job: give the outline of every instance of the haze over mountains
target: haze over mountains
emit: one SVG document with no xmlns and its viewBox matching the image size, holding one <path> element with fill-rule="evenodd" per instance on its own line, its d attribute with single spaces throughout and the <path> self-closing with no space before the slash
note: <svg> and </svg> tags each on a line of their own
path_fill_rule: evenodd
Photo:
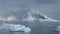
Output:
<svg viewBox="0 0 60 34">
<path fill-rule="evenodd" d="M 10 21 L 14 20 L 19 21 L 32 21 L 36 20 L 41 21 L 60 21 L 60 20 L 58 20 L 51 18 L 46 15 L 42 13 L 37 9 L 21 9 L 21 10 L 17 12 L 12 12 L 14 11 L 7 12 L 7 14 L 6 14 L 1 17 L 0 16 L 0 20 L 5 21 L 3 20 L 8 21 L 10 20 Z"/>
</svg>

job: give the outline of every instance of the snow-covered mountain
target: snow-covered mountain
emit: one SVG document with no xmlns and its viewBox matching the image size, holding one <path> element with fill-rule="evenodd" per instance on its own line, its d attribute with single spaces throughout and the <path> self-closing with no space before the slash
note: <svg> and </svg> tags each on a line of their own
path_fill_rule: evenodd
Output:
<svg viewBox="0 0 60 34">
<path fill-rule="evenodd" d="M 16 13 L 12 11 L 8 12 L 9 13 L 5 15 L 9 17 L 5 18 L 6 17 L 0 17 L 0 20 L 5 21 L 14 21 L 12 20 L 21 21 L 37 21 L 35 20 L 40 21 L 60 21 L 60 20 L 57 20 L 49 17 L 39 11 L 40 10 L 34 9 L 21 9 L 20 11 L 16 12 Z"/>
<path fill-rule="evenodd" d="M 23 17 L 24 18 L 23 21 L 37 21 L 35 20 L 40 21 L 60 21 L 60 20 L 57 20 L 49 17 L 39 11 L 40 10 L 34 9 L 28 9 L 27 11 L 26 9 L 27 15 L 27 17 L 25 13 Z M 26 17 L 25 18 L 25 16 L 26 16 Z"/>
</svg>

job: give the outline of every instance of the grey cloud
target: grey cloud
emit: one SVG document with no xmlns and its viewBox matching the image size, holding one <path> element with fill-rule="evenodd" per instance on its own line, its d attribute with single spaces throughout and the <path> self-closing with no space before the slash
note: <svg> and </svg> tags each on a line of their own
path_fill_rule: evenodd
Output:
<svg viewBox="0 0 60 34">
<path fill-rule="evenodd" d="M 55 4 L 53 3 L 58 3 L 59 0 L 32 0 L 36 3 L 40 3 L 45 4 L 53 4 L 51 3 Z"/>
<path fill-rule="evenodd" d="M 41 11 L 40 12 L 47 14 L 49 16 L 54 16 L 54 14 L 57 19 L 58 15 L 59 17 L 60 12 L 59 14 L 60 8 L 59 10 L 60 6 L 60 0 L 0 0 L 0 16 L 5 16 L 9 14 L 10 12 L 13 13 L 15 15 L 14 13 L 19 11 L 20 11 L 21 8 L 25 8 L 23 9 L 30 8 L 37 8 Z M 57 3 L 59 4 L 56 4 Z M 12 11 L 13 11 L 14 12 L 12 12 Z M 20 13 L 21 12 L 19 12 L 19 13 Z M 58 18 L 58 19 L 59 19 L 60 18 Z M 56 16 L 57 16 L 57 17 L 56 17 Z"/>
</svg>

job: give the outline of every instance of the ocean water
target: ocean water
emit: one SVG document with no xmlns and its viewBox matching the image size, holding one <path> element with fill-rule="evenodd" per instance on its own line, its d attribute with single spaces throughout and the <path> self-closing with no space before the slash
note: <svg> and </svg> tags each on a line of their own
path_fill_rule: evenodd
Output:
<svg viewBox="0 0 60 34">
<path fill-rule="evenodd" d="M 24 21 L 25 22 L 21 21 L 20 21 L 16 23 L 16 20 L 15 22 L 13 21 L 14 22 L 9 22 L 7 23 L 15 24 L 21 24 L 31 28 L 32 31 L 28 33 L 22 32 L 16 32 L 4 31 L 5 30 L 1 31 L 0 30 L 0 34 L 58 34 L 58 31 L 55 31 L 56 27 L 60 25 L 60 23 L 58 22 L 44 22 L 36 21 L 32 22 Z M 4 22 L 6 23 L 8 22 Z"/>
</svg>

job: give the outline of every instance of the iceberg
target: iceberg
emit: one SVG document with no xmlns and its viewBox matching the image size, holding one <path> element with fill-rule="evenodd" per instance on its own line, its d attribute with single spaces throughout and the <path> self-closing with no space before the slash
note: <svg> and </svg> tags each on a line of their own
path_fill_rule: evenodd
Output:
<svg viewBox="0 0 60 34">
<path fill-rule="evenodd" d="M 6 18 L 4 17 L 0 17 L 0 21 L 17 21 L 17 18 L 14 16 L 10 16 Z"/>
<path fill-rule="evenodd" d="M 9 16 L 7 19 L 7 21 L 15 21 L 13 20 L 17 21 L 17 18 L 14 16 Z"/>
<path fill-rule="evenodd" d="M 20 24 L 19 25 L 17 24 L 8 24 L 4 23 L 0 25 L 0 31 L 4 30 L 8 31 L 19 32 L 31 32 L 31 29 L 30 28 Z"/>
</svg>

